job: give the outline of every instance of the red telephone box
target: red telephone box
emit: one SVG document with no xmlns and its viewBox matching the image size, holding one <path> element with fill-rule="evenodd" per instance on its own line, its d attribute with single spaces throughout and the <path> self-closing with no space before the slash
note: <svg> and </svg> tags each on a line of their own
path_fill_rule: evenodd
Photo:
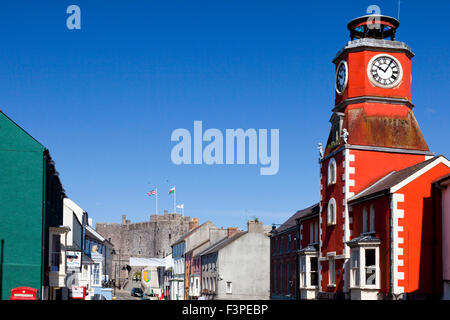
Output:
<svg viewBox="0 0 450 320">
<path fill-rule="evenodd" d="M 37 300 L 37 294 L 38 290 L 35 289 L 30 287 L 18 287 L 11 290 L 11 295 L 10 300 Z"/>
</svg>

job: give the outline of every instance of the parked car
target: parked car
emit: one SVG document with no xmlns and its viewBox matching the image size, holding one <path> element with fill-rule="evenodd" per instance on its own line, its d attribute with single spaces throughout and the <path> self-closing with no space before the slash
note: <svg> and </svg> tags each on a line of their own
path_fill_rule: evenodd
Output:
<svg viewBox="0 0 450 320">
<path fill-rule="evenodd" d="M 140 297 L 144 296 L 143 295 L 143 290 L 140 288 L 132 288 L 131 291 L 131 296 Z"/>
</svg>

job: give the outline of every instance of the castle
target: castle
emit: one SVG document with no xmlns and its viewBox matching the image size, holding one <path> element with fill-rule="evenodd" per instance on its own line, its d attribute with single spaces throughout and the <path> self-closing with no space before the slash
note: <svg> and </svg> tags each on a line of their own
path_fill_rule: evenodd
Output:
<svg viewBox="0 0 450 320">
<path fill-rule="evenodd" d="M 114 246 L 115 253 L 113 259 L 113 273 L 112 278 L 116 278 L 117 272 L 120 272 L 120 279 L 128 278 L 125 266 L 128 265 L 130 257 L 140 257 L 163 258 L 171 253 L 171 244 L 190 230 L 198 225 L 197 219 L 192 219 L 188 216 L 184 216 L 176 213 L 169 213 L 166 209 L 163 215 L 150 215 L 150 221 L 131 223 L 131 221 L 126 219 L 126 215 L 122 215 L 122 223 L 96 223 L 96 231 L 111 242 Z"/>
</svg>

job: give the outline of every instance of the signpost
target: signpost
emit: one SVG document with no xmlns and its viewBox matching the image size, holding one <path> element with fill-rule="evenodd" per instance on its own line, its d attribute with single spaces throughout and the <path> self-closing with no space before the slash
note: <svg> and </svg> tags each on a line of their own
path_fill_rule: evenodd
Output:
<svg viewBox="0 0 450 320">
<path fill-rule="evenodd" d="M 79 269 L 81 266 L 81 252 L 79 251 L 67 251 L 66 256 L 66 265 L 68 269 Z"/>
<path fill-rule="evenodd" d="M 85 298 L 86 293 L 85 290 L 86 288 L 83 286 L 72 286 L 71 291 L 70 289 L 70 294 L 72 299 L 79 299 L 84 300 Z"/>
</svg>

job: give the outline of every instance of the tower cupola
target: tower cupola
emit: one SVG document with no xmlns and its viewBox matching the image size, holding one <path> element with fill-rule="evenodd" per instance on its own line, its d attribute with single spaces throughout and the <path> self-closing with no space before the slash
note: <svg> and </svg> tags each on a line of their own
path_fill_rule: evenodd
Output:
<svg viewBox="0 0 450 320">
<path fill-rule="evenodd" d="M 391 40 L 395 40 L 396 31 L 400 24 L 398 20 L 394 18 L 388 16 L 378 15 L 368 15 L 360 17 L 354 19 L 348 23 L 347 28 L 349 29 L 350 33 L 351 40 L 364 38 L 381 39 L 385 39 L 390 38 Z"/>
</svg>

